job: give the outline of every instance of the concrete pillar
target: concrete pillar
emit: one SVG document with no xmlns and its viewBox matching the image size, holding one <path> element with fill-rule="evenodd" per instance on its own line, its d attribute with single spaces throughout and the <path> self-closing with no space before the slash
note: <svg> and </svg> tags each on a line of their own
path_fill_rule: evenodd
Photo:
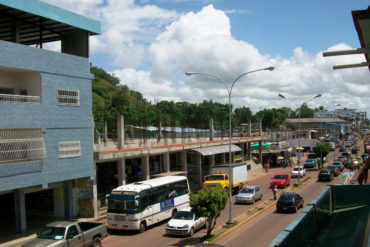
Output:
<svg viewBox="0 0 370 247">
<path fill-rule="evenodd" d="M 248 142 L 247 145 L 247 160 L 251 160 L 252 158 L 251 142 Z"/>
<path fill-rule="evenodd" d="M 122 158 L 117 161 L 117 173 L 118 185 L 120 186 L 126 184 L 126 171 L 125 162 L 125 158 Z"/>
<path fill-rule="evenodd" d="M 25 194 L 23 189 L 19 189 L 14 192 L 15 206 L 16 229 L 17 232 L 24 233 L 27 231 L 26 217 L 25 198 Z"/>
<path fill-rule="evenodd" d="M 181 153 L 181 170 L 186 172 L 187 175 L 187 151 L 185 150 L 184 149 Z"/>
<path fill-rule="evenodd" d="M 199 153 L 197 153 L 196 158 L 196 166 L 198 167 L 199 177 L 199 182 L 200 188 L 202 187 L 203 177 L 202 173 L 202 169 L 201 154 Z"/>
<path fill-rule="evenodd" d="M 210 167 L 211 167 L 215 166 L 215 155 L 210 155 L 209 157 L 210 163 Z"/>
<path fill-rule="evenodd" d="M 108 128 L 107 120 L 104 120 L 103 125 L 103 131 L 104 139 L 104 143 L 107 144 L 107 140 Z"/>
<path fill-rule="evenodd" d="M 70 220 L 68 219 L 72 219 L 73 207 L 73 202 L 72 185 L 72 180 L 68 180 L 64 182 L 64 192 L 65 198 L 64 196 L 65 202 L 65 219 Z"/>
<path fill-rule="evenodd" d="M 259 136 L 262 136 L 262 120 L 263 119 L 259 120 Z"/>
<path fill-rule="evenodd" d="M 94 217 L 95 219 L 99 217 L 100 217 L 100 206 L 98 208 L 98 205 L 100 205 L 100 202 L 98 204 L 97 187 L 97 182 L 96 175 L 93 180 L 92 188 L 93 190 L 93 211 Z"/>
<path fill-rule="evenodd" d="M 142 179 L 144 180 L 148 180 L 150 177 L 149 159 L 150 156 L 148 155 L 146 155 L 141 158 L 143 172 L 143 176 Z"/>
<path fill-rule="evenodd" d="M 163 154 L 163 158 L 164 172 L 170 172 L 170 154 L 171 153 L 167 152 Z"/>
<path fill-rule="evenodd" d="M 210 139 L 211 141 L 214 140 L 214 119 L 212 118 L 210 118 L 209 123 L 210 135 Z"/>
<path fill-rule="evenodd" d="M 259 141 L 259 163 L 263 164 L 262 163 L 262 141 Z"/>
<path fill-rule="evenodd" d="M 124 148 L 125 137 L 124 135 L 125 131 L 124 124 L 124 116 L 120 114 L 119 114 L 117 118 L 117 126 L 118 144 L 118 148 L 120 149 Z"/>
<path fill-rule="evenodd" d="M 245 143 L 241 143 L 240 146 L 241 144 L 241 153 L 242 159 L 244 162 L 245 156 Z"/>
<path fill-rule="evenodd" d="M 160 142 L 162 138 L 162 134 L 161 121 L 158 121 L 158 132 L 157 141 Z"/>
<path fill-rule="evenodd" d="M 251 130 L 252 126 L 250 125 L 252 125 L 251 120 L 250 118 L 248 121 L 248 135 L 246 136 L 251 137 Z"/>
</svg>

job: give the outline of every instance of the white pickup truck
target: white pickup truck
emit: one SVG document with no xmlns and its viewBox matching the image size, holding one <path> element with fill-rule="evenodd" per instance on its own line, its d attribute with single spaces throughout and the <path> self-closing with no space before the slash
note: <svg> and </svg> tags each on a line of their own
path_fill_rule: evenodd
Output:
<svg viewBox="0 0 370 247">
<path fill-rule="evenodd" d="M 104 223 L 86 222 L 77 222 L 61 221 L 58 221 L 47 224 L 41 232 L 37 234 L 37 238 L 34 239 L 21 246 L 24 247 L 29 247 L 33 246 L 42 247 L 74 247 L 87 246 L 98 247 L 102 246 L 101 240 L 107 236 L 107 231 L 106 227 Z"/>
</svg>

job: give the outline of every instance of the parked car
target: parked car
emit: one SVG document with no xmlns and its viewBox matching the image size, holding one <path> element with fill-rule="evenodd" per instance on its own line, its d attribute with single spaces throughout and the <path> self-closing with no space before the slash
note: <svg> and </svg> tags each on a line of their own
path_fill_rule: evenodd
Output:
<svg viewBox="0 0 370 247">
<path fill-rule="evenodd" d="M 315 168 L 317 164 L 317 161 L 314 159 L 307 159 L 305 163 L 304 164 L 304 168 Z"/>
<path fill-rule="evenodd" d="M 359 148 L 358 150 L 355 146 L 355 148 L 352 148 L 351 151 L 352 154 L 358 154 Z"/>
<path fill-rule="evenodd" d="M 342 152 L 341 155 L 342 156 L 346 157 L 347 159 L 350 158 L 351 158 L 351 154 L 348 152 Z"/>
<path fill-rule="evenodd" d="M 194 232 L 202 228 L 206 227 L 207 222 L 205 217 L 197 217 L 191 210 L 191 208 L 186 208 L 177 212 L 167 224 L 166 229 L 166 233 L 170 235 L 176 235 L 191 236 L 195 233 Z"/>
<path fill-rule="evenodd" d="M 290 193 L 285 193 L 281 194 L 277 201 L 276 208 L 276 210 L 277 212 L 282 211 L 293 211 L 294 213 L 297 212 L 298 209 L 304 206 L 304 200 L 299 194 L 292 192 L 288 192 Z"/>
<path fill-rule="evenodd" d="M 291 176 L 292 177 L 296 177 L 300 176 L 301 177 L 305 176 L 305 171 L 304 167 L 300 166 L 295 166 L 292 171 Z"/>
<path fill-rule="evenodd" d="M 323 181 L 329 181 L 329 182 L 333 180 L 333 174 L 327 169 L 322 169 L 321 171 L 320 169 L 318 176 L 318 180 L 317 180 L 318 182 Z"/>
<path fill-rule="evenodd" d="M 352 170 L 357 169 L 359 169 L 360 165 L 360 163 L 358 159 L 352 159 L 352 161 L 350 165 L 350 169 Z"/>
<path fill-rule="evenodd" d="M 281 187 L 285 188 L 285 187 L 289 186 L 290 182 L 290 178 L 288 174 L 284 173 L 277 173 L 279 174 L 275 174 L 273 178 L 271 180 L 270 185 L 271 189 L 275 184 L 279 187 Z"/>
<path fill-rule="evenodd" d="M 333 165 L 330 165 L 325 168 L 330 171 L 330 173 L 334 174 L 332 175 L 334 176 L 338 176 L 340 173 L 340 171 L 338 167 Z"/>
<path fill-rule="evenodd" d="M 338 161 L 343 162 L 341 163 L 345 166 L 347 159 L 345 156 L 339 156 L 337 160 Z"/>
<path fill-rule="evenodd" d="M 362 160 L 364 161 L 362 162 L 367 162 L 365 161 L 369 158 L 369 154 L 365 153 L 364 152 L 361 156 Z"/>
<path fill-rule="evenodd" d="M 345 144 L 346 147 L 351 147 L 353 144 L 353 142 L 351 141 L 346 141 Z"/>
<path fill-rule="evenodd" d="M 256 200 L 261 200 L 262 198 L 262 190 L 257 186 L 245 186 L 247 187 L 243 187 L 236 196 L 236 203 L 255 203 Z"/>
<path fill-rule="evenodd" d="M 335 143 L 333 142 L 329 142 L 330 150 L 330 151 L 334 151 L 335 149 Z"/>
<path fill-rule="evenodd" d="M 338 161 L 334 161 L 332 164 L 333 166 L 337 166 L 341 173 L 344 169 L 344 166 L 342 162 Z"/>
<path fill-rule="evenodd" d="M 85 222 L 56 221 L 46 225 L 44 229 L 39 233 L 38 233 L 36 238 L 25 244 L 21 247 L 28 247 L 41 246 L 46 247 L 53 246 L 67 246 L 71 247 L 76 246 L 88 246 L 97 247 L 102 245 L 101 240 L 107 237 L 107 229 L 105 223 Z"/>
</svg>

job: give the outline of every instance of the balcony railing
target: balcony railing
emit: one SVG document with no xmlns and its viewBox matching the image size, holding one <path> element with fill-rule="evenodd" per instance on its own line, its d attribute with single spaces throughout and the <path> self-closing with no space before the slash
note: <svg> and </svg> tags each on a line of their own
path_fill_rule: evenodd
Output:
<svg viewBox="0 0 370 247">
<path fill-rule="evenodd" d="M 13 103 L 32 104 L 41 104 L 41 97 L 39 96 L 18 95 L 9 94 L 0 94 L 0 103 Z"/>
</svg>

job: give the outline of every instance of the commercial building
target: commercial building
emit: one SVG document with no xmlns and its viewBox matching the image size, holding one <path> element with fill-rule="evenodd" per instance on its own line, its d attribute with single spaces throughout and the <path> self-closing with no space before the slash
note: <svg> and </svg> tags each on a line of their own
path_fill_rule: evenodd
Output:
<svg viewBox="0 0 370 247">
<path fill-rule="evenodd" d="M 89 36 L 100 34 L 100 23 L 96 21 L 36 0 L 0 0 L 0 119 L 0 227 L 9 231 L 26 232 L 28 223 L 37 216 L 36 220 L 43 216 L 70 218 L 79 215 L 94 215 L 93 204 L 93 183 L 95 176 L 93 157 L 93 132 L 91 79 L 89 57 Z M 42 49 L 49 41 L 60 45 L 60 52 Z"/>
</svg>

